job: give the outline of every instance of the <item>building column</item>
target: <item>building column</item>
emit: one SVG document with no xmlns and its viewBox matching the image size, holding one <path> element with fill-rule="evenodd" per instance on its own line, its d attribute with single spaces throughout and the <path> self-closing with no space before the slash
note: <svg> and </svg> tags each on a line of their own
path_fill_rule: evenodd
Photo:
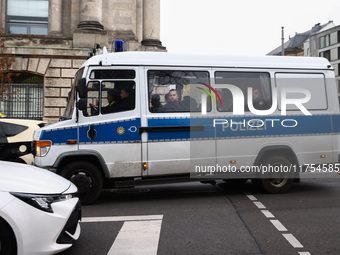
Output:
<svg viewBox="0 0 340 255">
<path fill-rule="evenodd" d="M 142 45 L 145 46 L 161 46 L 160 35 L 160 0 L 143 0 L 143 38 Z"/>
<path fill-rule="evenodd" d="M 80 22 L 78 25 L 78 29 L 83 30 L 97 30 L 101 31 L 104 30 L 102 23 L 101 25 L 102 19 L 102 0 L 81 0 L 80 5 Z"/>
<path fill-rule="evenodd" d="M 62 0 L 49 0 L 49 14 L 48 33 L 51 34 L 62 34 Z"/>
</svg>

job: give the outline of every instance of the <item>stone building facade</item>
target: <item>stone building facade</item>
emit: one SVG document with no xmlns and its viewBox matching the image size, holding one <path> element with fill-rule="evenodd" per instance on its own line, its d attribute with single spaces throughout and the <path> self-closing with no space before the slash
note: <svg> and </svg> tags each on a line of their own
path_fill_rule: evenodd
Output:
<svg viewBox="0 0 340 255">
<path fill-rule="evenodd" d="M 66 104 L 66 99 L 75 74 L 78 69 L 85 60 L 95 44 L 106 46 L 109 52 L 113 50 L 114 41 L 119 40 L 124 40 L 124 50 L 133 51 L 166 51 L 160 40 L 160 0 L 24 0 L 20 1 L 14 0 L 0 0 L 0 20 L 1 38 L 5 43 L 7 52 L 15 56 L 16 60 L 11 69 L 20 75 L 15 80 L 13 86 L 19 86 L 17 94 L 0 103 L 0 112 L 2 111 L 9 117 L 42 119 L 50 123 L 57 122 L 62 115 Z M 16 101 L 25 101 L 16 105 Z M 35 76 L 40 79 L 32 80 Z M 18 8 L 18 4 L 25 5 Z M 33 89 L 32 85 L 38 85 Z"/>
</svg>

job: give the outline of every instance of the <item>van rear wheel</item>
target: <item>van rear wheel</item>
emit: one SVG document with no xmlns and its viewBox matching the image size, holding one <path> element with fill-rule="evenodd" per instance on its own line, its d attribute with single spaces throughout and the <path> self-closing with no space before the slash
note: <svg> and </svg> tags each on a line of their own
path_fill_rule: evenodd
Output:
<svg viewBox="0 0 340 255">
<path fill-rule="evenodd" d="M 277 155 L 278 156 L 272 156 L 267 159 L 263 161 L 262 166 L 267 166 L 268 170 L 261 178 L 252 180 L 255 185 L 263 189 L 269 193 L 284 193 L 288 191 L 292 187 L 294 180 L 293 173 L 289 172 L 293 164 L 290 160 L 285 157 Z"/>
<path fill-rule="evenodd" d="M 94 203 L 99 196 L 102 190 L 103 186 L 103 178 L 99 170 L 96 166 L 91 163 L 87 162 L 77 161 L 78 162 L 73 162 L 67 165 L 61 170 L 60 175 L 64 177 L 69 180 L 77 186 L 80 197 L 81 203 L 85 205 Z"/>
</svg>

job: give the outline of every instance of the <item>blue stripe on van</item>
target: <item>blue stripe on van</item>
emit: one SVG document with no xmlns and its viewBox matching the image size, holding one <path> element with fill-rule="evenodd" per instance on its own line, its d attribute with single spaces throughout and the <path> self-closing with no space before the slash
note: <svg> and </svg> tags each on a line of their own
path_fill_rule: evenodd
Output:
<svg viewBox="0 0 340 255">
<path fill-rule="evenodd" d="M 331 116 L 332 118 L 333 128 L 333 132 L 336 133 L 340 133 L 340 115 L 333 115 Z"/>
<path fill-rule="evenodd" d="M 215 130 L 217 139 L 234 138 L 259 137 L 278 136 L 285 136 L 323 134 L 330 134 L 340 132 L 340 115 L 315 115 L 311 116 L 263 116 L 241 117 L 230 117 L 226 118 L 222 117 L 210 118 L 168 118 L 148 119 L 148 125 L 153 127 L 168 126 L 203 126 L 205 130 L 201 131 L 156 132 L 152 132 L 148 134 L 149 141 L 178 140 L 201 139 L 215 139 Z M 221 124 L 216 124 L 216 131 L 214 127 L 213 128 L 214 121 Z"/>
<path fill-rule="evenodd" d="M 141 121 L 139 117 L 135 119 L 115 122 L 109 122 L 99 123 L 93 124 L 94 128 L 96 132 L 96 136 L 93 141 L 88 137 L 88 133 L 90 125 L 79 126 L 79 143 L 83 144 L 86 143 L 118 143 L 141 142 L 141 136 L 138 132 L 138 129 L 141 125 Z M 40 140 L 50 140 L 54 144 L 67 144 L 68 140 L 77 140 L 77 126 L 70 128 L 62 128 L 43 131 L 41 135 Z"/>
<path fill-rule="evenodd" d="M 178 127 L 183 126 L 204 126 L 204 131 L 176 131 L 154 132 L 148 132 L 148 140 L 151 141 L 175 140 L 201 139 L 215 139 L 215 132 L 213 127 L 211 118 L 191 118 L 193 119 L 187 118 L 159 118 L 155 119 L 148 119 L 148 127 L 170 127 L 174 126 Z"/>
<path fill-rule="evenodd" d="M 316 115 L 314 116 L 275 116 L 261 117 L 233 118 L 227 119 L 228 123 L 223 128 L 222 125 L 216 125 L 216 131 L 217 137 L 222 138 L 246 137 L 255 136 L 281 136 L 323 134 L 329 134 L 333 132 L 332 127 L 332 117 L 329 115 Z M 231 124 L 238 122 L 242 124 Z"/>
<path fill-rule="evenodd" d="M 66 144 L 68 140 L 77 140 L 77 126 L 73 127 L 61 128 L 49 130 L 43 130 L 40 137 L 40 140 L 48 140 L 52 142 L 52 146 L 54 144 Z"/>
<path fill-rule="evenodd" d="M 148 127 L 170 127 L 170 130 L 157 132 L 148 132 L 148 141 L 154 141 L 206 139 L 219 139 L 276 136 L 293 136 L 340 133 L 340 115 L 314 115 L 310 116 L 264 116 L 242 117 L 230 117 L 226 118 L 222 117 L 210 118 L 162 118 L 148 119 Z M 96 137 L 92 142 L 88 136 L 89 125 L 79 126 L 79 143 L 118 143 L 141 142 L 141 136 L 138 132 L 139 127 L 141 127 L 141 118 L 116 122 L 95 123 Z M 77 140 L 77 127 L 71 127 L 46 131 L 42 131 L 40 140 L 50 140 L 54 144 L 67 144 L 68 140 Z M 194 131 L 170 131 L 174 126 L 178 127 L 183 126 L 194 126 L 205 127 Z M 214 119 L 220 123 L 225 122 L 225 125 L 216 124 L 216 129 L 213 127 Z"/>
<path fill-rule="evenodd" d="M 86 143 L 130 143 L 141 142 L 141 136 L 138 132 L 138 129 L 141 125 L 141 121 L 140 117 L 135 119 L 131 119 L 115 122 L 109 122 L 93 124 L 96 132 L 96 136 L 92 142 L 88 136 L 88 132 L 90 128 L 90 125 L 80 126 L 79 131 L 79 144 Z"/>
</svg>

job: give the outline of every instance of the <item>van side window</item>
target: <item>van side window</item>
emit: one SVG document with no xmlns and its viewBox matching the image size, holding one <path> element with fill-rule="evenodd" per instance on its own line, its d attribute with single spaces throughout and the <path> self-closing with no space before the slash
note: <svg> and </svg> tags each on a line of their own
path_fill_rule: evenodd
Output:
<svg viewBox="0 0 340 255">
<path fill-rule="evenodd" d="M 269 73 L 253 72 L 223 72 L 219 71 L 215 73 L 215 83 L 218 85 L 233 85 L 239 88 L 242 92 L 244 96 L 245 107 L 244 111 L 250 111 L 247 105 L 248 97 L 248 87 L 252 88 L 252 100 L 254 108 L 258 110 L 266 110 L 271 108 L 272 104 L 270 77 Z M 217 103 L 217 110 L 221 112 L 233 112 L 233 96 L 231 92 L 228 88 L 218 88 L 217 91 L 221 98 L 222 106 L 218 100 Z"/>
<path fill-rule="evenodd" d="M 92 116 L 97 115 L 99 114 L 98 107 L 98 101 L 100 90 L 100 83 L 96 81 L 97 82 L 89 82 L 87 88 L 88 88 L 87 101 L 87 111 L 84 112 L 84 116 Z"/>
<path fill-rule="evenodd" d="M 209 79 L 209 73 L 205 71 L 189 71 L 181 70 L 177 71 L 173 70 L 149 70 L 147 74 L 148 78 L 149 104 L 149 111 L 153 113 L 166 112 L 200 112 L 201 110 L 202 93 L 207 93 L 202 90 L 209 91 L 210 82 Z M 211 111 L 211 102 L 209 97 L 207 101 L 207 111 Z"/>
<path fill-rule="evenodd" d="M 101 113 L 106 114 L 131 110 L 135 109 L 135 83 L 128 81 L 120 81 L 110 82 L 102 82 L 101 105 Z"/>
<path fill-rule="evenodd" d="M 308 110 L 324 110 L 328 108 L 328 102 L 327 98 L 325 78 L 324 74 L 320 73 L 310 73 L 306 74 L 302 73 L 275 73 L 275 83 L 280 92 L 282 88 L 304 89 L 309 92 L 311 96 L 310 100 L 302 105 Z M 290 92 L 288 96 L 291 99 L 298 99 L 306 96 L 302 93 L 295 92 L 295 93 Z M 299 110 L 296 105 L 292 104 L 287 104 L 287 110 Z M 281 111 L 281 97 L 278 97 L 278 107 Z M 324 98 L 326 100 L 320 100 Z"/>
<path fill-rule="evenodd" d="M 87 99 L 88 107 L 87 111 L 84 111 L 84 116 L 95 116 L 101 114 L 107 114 L 125 111 L 134 110 L 135 108 L 135 80 L 131 80 L 136 78 L 135 70 L 92 70 L 90 77 L 90 81 L 88 84 L 88 94 Z M 98 79 L 98 82 L 93 80 Z"/>
</svg>

